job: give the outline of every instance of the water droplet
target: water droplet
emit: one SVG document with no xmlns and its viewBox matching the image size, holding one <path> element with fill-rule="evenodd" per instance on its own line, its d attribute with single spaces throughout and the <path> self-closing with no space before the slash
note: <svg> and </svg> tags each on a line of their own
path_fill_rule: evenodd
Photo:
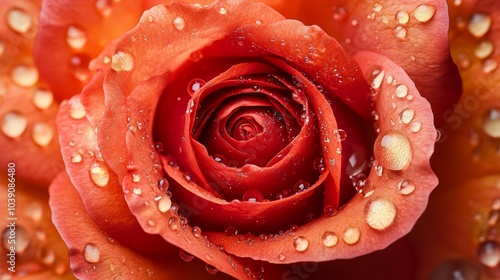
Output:
<svg viewBox="0 0 500 280">
<path fill-rule="evenodd" d="M 500 109 L 493 108 L 484 112 L 482 121 L 483 127 L 484 132 L 489 136 L 495 138 L 500 138 Z"/>
<path fill-rule="evenodd" d="M 11 77 L 14 82 L 18 85 L 24 87 L 30 87 L 34 85 L 38 82 L 39 76 L 38 70 L 34 67 L 23 65 L 19 65 L 14 68 L 11 73 Z"/>
<path fill-rule="evenodd" d="M 491 16 L 483 13 L 474 13 L 470 19 L 467 26 L 468 30 L 473 36 L 477 37 L 481 37 L 487 33 L 490 29 L 492 22 Z"/>
<path fill-rule="evenodd" d="M 412 158 L 412 151 L 410 143 L 408 137 L 401 133 L 393 130 L 386 133 L 380 134 L 377 138 L 374 148 L 374 152 L 375 156 L 379 163 L 381 165 L 385 168 L 392 170 L 401 170 L 408 166 Z"/>
<path fill-rule="evenodd" d="M 309 241 L 304 237 L 301 236 L 294 238 L 293 244 L 295 249 L 299 252 L 303 252 L 308 249 L 309 243 Z"/>
<path fill-rule="evenodd" d="M 148 22 L 151 23 L 155 20 L 154 19 L 153 16 L 148 16 L 147 19 Z"/>
<path fill-rule="evenodd" d="M 32 138 L 35 143 L 43 147 L 48 145 L 52 140 L 54 136 L 54 131 L 51 125 L 44 123 L 37 123 L 33 126 L 32 133 Z"/>
<path fill-rule="evenodd" d="M 492 72 L 498 68 L 498 62 L 494 59 L 486 59 L 482 64 L 482 69 L 485 74 L 491 73 Z"/>
<path fill-rule="evenodd" d="M 342 6 L 334 6 L 333 9 L 333 19 L 339 21 L 343 21 L 343 20 L 347 19 L 348 15 L 347 10 Z"/>
<path fill-rule="evenodd" d="M 142 192 L 141 188 L 133 188 L 133 190 L 132 190 L 135 195 L 141 195 L 142 193 Z"/>
<path fill-rule="evenodd" d="M 219 14 L 223 15 L 227 14 L 227 10 L 225 8 L 221 7 L 219 10 Z"/>
<path fill-rule="evenodd" d="M 377 3 L 375 3 L 373 9 L 374 10 L 372 11 L 379 12 L 382 10 L 383 6 L 381 4 Z"/>
<path fill-rule="evenodd" d="M 284 261 L 286 258 L 286 256 L 285 255 L 280 253 L 278 256 L 278 258 L 280 261 Z"/>
<path fill-rule="evenodd" d="M 483 59 L 489 56 L 493 53 L 494 49 L 494 46 L 492 42 L 488 40 L 482 40 L 475 49 L 474 52 L 475 56 L 480 59 Z"/>
<path fill-rule="evenodd" d="M 298 193 L 306 190 L 311 187 L 310 186 L 310 185 L 307 181 L 301 180 L 300 180 L 295 184 L 293 189 L 295 193 Z"/>
<path fill-rule="evenodd" d="M 98 263 L 100 259 L 100 251 L 97 245 L 94 243 L 93 243 L 90 242 L 85 244 L 83 252 L 84 259 L 89 263 Z"/>
<path fill-rule="evenodd" d="M 404 39 L 406 36 L 407 32 L 406 28 L 400 25 L 399 25 L 397 26 L 396 26 L 393 32 L 394 36 L 398 37 L 396 38 Z"/>
<path fill-rule="evenodd" d="M 205 81 L 200 79 L 193 79 L 188 83 L 187 90 L 189 95 L 191 96 L 199 90 L 205 83 Z"/>
<path fill-rule="evenodd" d="M 430 21 L 434 16 L 436 11 L 436 7 L 432 5 L 427 5 L 423 4 L 425 5 L 419 5 L 414 11 L 414 16 L 417 21 L 422 22 L 422 23 Z"/>
<path fill-rule="evenodd" d="M 21 113 L 15 112 L 10 112 L 6 114 L 5 114 L 2 121 L 2 127 L 1 129 L 4 134 L 8 137 L 13 138 L 19 137 L 25 130 L 27 126 L 27 120 Z"/>
<path fill-rule="evenodd" d="M 326 231 L 323 235 L 322 238 L 322 242 L 325 247 L 331 247 L 335 246 L 338 242 L 338 236 L 334 233 L 330 231 Z"/>
<path fill-rule="evenodd" d="M 416 132 L 420 131 L 422 125 L 421 122 L 415 121 L 417 122 L 413 122 L 410 126 L 410 130 L 415 133 L 418 133 Z"/>
<path fill-rule="evenodd" d="M 406 85 L 402 84 L 401 84 L 396 87 L 395 93 L 398 98 L 405 98 L 407 96 L 408 92 L 408 87 Z"/>
<path fill-rule="evenodd" d="M 31 27 L 33 23 L 30 14 L 20 9 L 16 8 L 9 10 L 7 14 L 7 23 L 10 28 L 15 31 L 20 33 L 24 33 L 28 31 Z"/>
<path fill-rule="evenodd" d="M 182 249 L 179 250 L 179 255 L 182 260 L 186 262 L 189 262 L 193 260 L 194 258 L 194 256 L 187 252 Z"/>
<path fill-rule="evenodd" d="M 346 244 L 351 245 L 355 244 L 359 241 L 360 237 L 360 233 L 361 235 L 359 228 L 355 227 L 349 227 L 344 231 L 343 240 Z"/>
<path fill-rule="evenodd" d="M 404 180 L 400 182 L 398 186 L 398 190 L 404 195 L 408 195 L 414 192 L 415 188 L 416 188 L 414 183 L 412 181 L 408 180 Z"/>
<path fill-rule="evenodd" d="M 69 46 L 74 49 L 81 49 L 87 42 L 87 37 L 86 33 L 83 28 L 74 25 L 70 25 L 67 30 L 66 33 L 66 41 Z"/>
<path fill-rule="evenodd" d="M 396 20 L 401 24 L 407 24 L 409 21 L 409 14 L 405 11 L 398 11 L 395 16 Z"/>
<path fill-rule="evenodd" d="M 123 52 L 119 51 L 112 56 L 111 68 L 116 71 L 130 71 L 133 69 L 134 65 L 134 60 L 132 56 L 128 53 Z"/>
<path fill-rule="evenodd" d="M 192 232 L 195 237 L 200 237 L 201 235 L 201 229 L 199 227 L 195 226 L 192 228 Z"/>
<path fill-rule="evenodd" d="M 382 83 L 384 78 L 385 72 L 384 70 L 383 70 L 379 72 L 374 78 L 371 85 L 373 89 L 379 89 Z"/>
<path fill-rule="evenodd" d="M 206 269 L 208 273 L 212 274 L 216 274 L 219 270 L 213 266 L 207 263 L 206 265 Z"/>
<path fill-rule="evenodd" d="M 36 89 L 33 95 L 33 102 L 36 107 L 43 110 L 49 108 L 52 104 L 54 99 L 53 95 L 51 91 L 38 88 L 39 89 Z"/>
<path fill-rule="evenodd" d="M 93 183 L 99 187 L 103 187 L 107 185 L 109 181 L 109 173 L 106 166 L 99 163 L 94 163 L 90 169 L 90 177 Z"/>
<path fill-rule="evenodd" d="M 97 10 L 101 15 L 105 17 L 109 16 L 112 11 L 112 5 L 111 0 L 98 0 L 95 2 L 95 6 Z"/>
<path fill-rule="evenodd" d="M 428 280 L 441 280 L 445 279 L 454 280 L 480 280 L 480 273 L 478 268 L 475 264 L 470 261 L 463 259 L 451 259 L 453 260 L 448 260 L 441 263 L 434 268 L 429 277 Z"/>
<path fill-rule="evenodd" d="M 345 141 L 347 137 L 347 132 L 345 130 L 341 129 L 337 129 L 335 132 L 338 141 Z"/>
<path fill-rule="evenodd" d="M 138 183 L 140 180 L 140 175 L 134 173 L 133 175 L 132 173 L 132 180 L 133 182 Z"/>
<path fill-rule="evenodd" d="M 478 246 L 477 255 L 479 260 L 482 265 L 489 267 L 496 267 L 500 262 L 500 245 L 498 242 L 491 240 L 480 243 Z"/>
<path fill-rule="evenodd" d="M 259 191 L 251 189 L 251 190 L 246 191 L 243 196 L 243 201 L 255 202 L 259 202 L 263 201 L 263 196 Z"/>
<path fill-rule="evenodd" d="M 185 22 L 183 18 L 181 17 L 177 17 L 173 22 L 175 28 L 179 30 L 180 30 L 184 29 L 185 25 Z"/>
<path fill-rule="evenodd" d="M 80 163 L 82 160 L 82 155 L 79 153 L 75 153 L 71 155 L 71 162 L 74 163 Z"/>
<path fill-rule="evenodd" d="M 378 198 L 372 200 L 366 204 L 365 209 L 365 220 L 370 227 L 377 230 L 384 230 L 393 224 L 394 220 L 396 216 L 396 208 L 394 204 L 390 201 L 386 199 L 382 198 Z"/>
<path fill-rule="evenodd" d="M 239 233 L 238 232 L 237 228 L 233 226 L 230 226 L 225 229 L 225 234 L 228 236 L 235 236 Z"/>
<path fill-rule="evenodd" d="M 171 199 L 167 196 L 161 196 L 161 197 L 158 201 L 158 208 L 160 212 L 165 213 L 170 210 L 172 204 Z"/>
<path fill-rule="evenodd" d="M 406 124 L 410 123 L 413 119 L 415 114 L 415 111 L 412 109 L 407 109 L 403 111 L 402 111 L 400 115 L 400 121 L 405 124 Z"/>
<path fill-rule="evenodd" d="M 178 227 L 178 225 L 175 217 L 170 217 L 168 221 L 168 225 L 171 230 L 176 231 Z"/>
</svg>

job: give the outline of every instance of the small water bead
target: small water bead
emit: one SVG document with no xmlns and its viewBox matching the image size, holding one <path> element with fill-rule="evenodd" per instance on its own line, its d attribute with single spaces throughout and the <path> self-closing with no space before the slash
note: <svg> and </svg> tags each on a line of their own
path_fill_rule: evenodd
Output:
<svg viewBox="0 0 500 280">
<path fill-rule="evenodd" d="M 484 112 L 482 121 L 483 127 L 484 132 L 489 136 L 495 138 L 500 138 L 500 109 L 494 108 L 493 108 Z"/>
<path fill-rule="evenodd" d="M 408 195 L 414 192 L 414 191 L 416 187 L 414 183 L 412 181 L 408 180 L 402 180 L 398 185 L 398 190 L 404 195 Z"/>
<path fill-rule="evenodd" d="M 40 146 L 44 147 L 48 145 L 52 140 L 54 136 L 54 130 L 51 125 L 44 123 L 37 123 L 33 126 L 32 131 L 32 138 L 35 143 Z"/>
<path fill-rule="evenodd" d="M 193 227 L 192 228 L 192 232 L 194 236 L 195 237 L 199 237 L 201 236 L 201 232 L 202 232 L 200 228 L 196 226 L 195 226 Z"/>
<path fill-rule="evenodd" d="M 187 87 L 187 90 L 190 96 L 194 96 L 192 95 L 197 92 L 205 83 L 205 81 L 201 79 L 192 79 L 194 80 L 190 81 Z"/>
<path fill-rule="evenodd" d="M 20 113 L 16 112 L 11 112 L 7 113 L 3 116 L 1 130 L 4 135 L 11 138 L 16 138 L 20 136 L 26 129 L 28 122 L 28 121 L 25 116 Z"/>
<path fill-rule="evenodd" d="M 100 163 L 94 163 L 90 169 L 90 177 L 93 183 L 98 186 L 100 187 L 104 187 L 108 184 L 109 180 L 109 174 L 108 170 L 106 166 Z"/>
<path fill-rule="evenodd" d="M 251 190 L 246 191 L 243 196 L 243 201 L 256 202 L 262 202 L 264 198 L 263 197 L 263 196 L 259 191 L 251 189 Z"/>
<path fill-rule="evenodd" d="M 71 155 L 71 162 L 74 163 L 80 163 L 82 160 L 82 155 L 79 153 L 75 153 Z"/>
<path fill-rule="evenodd" d="M 87 35 L 83 28 L 74 25 L 70 25 L 67 30 L 66 33 L 66 41 L 69 46 L 74 49 L 81 49 L 87 42 Z"/>
<path fill-rule="evenodd" d="M 381 4 L 377 3 L 375 3 L 373 7 L 373 11 L 378 12 L 380 12 L 383 8 L 383 6 Z"/>
<path fill-rule="evenodd" d="M 112 11 L 112 0 L 96 0 L 95 5 L 96 9 L 102 16 L 106 17 L 110 15 Z"/>
<path fill-rule="evenodd" d="M 498 68 L 498 64 L 497 60 L 493 59 L 487 59 L 483 61 L 482 65 L 482 69 L 485 74 L 491 73 L 492 72 Z"/>
<path fill-rule="evenodd" d="M 408 12 L 404 11 L 398 11 L 395 16 L 396 20 L 401 24 L 407 24 L 409 21 L 409 16 Z"/>
<path fill-rule="evenodd" d="M 436 7 L 432 5 L 427 5 L 423 4 L 425 5 L 419 5 L 414 11 L 414 16 L 417 21 L 424 23 L 430 21 L 434 16 L 436 11 Z"/>
<path fill-rule="evenodd" d="M 134 65 L 134 60 L 131 54 L 120 51 L 119 51 L 112 56 L 111 68 L 116 71 L 130 71 L 133 69 Z"/>
<path fill-rule="evenodd" d="M 408 92 L 408 87 L 406 85 L 402 84 L 401 84 L 396 87 L 395 93 L 398 98 L 405 98 L 407 96 Z"/>
<path fill-rule="evenodd" d="M 167 196 L 161 196 L 157 202 L 158 204 L 158 209 L 161 213 L 165 213 L 171 209 L 172 203 L 171 199 Z"/>
<path fill-rule="evenodd" d="M 348 13 L 346 9 L 342 6 L 334 6 L 333 9 L 333 19 L 338 21 L 342 21 L 348 18 Z"/>
<path fill-rule="evenodd" d="M 37 108 L 44 110 L 48 108 L 52 105 L 54 99 L 53 94 L 51 91 L 43 89 L 37 88 L 34 92 L 32 101 Z"/>
<path fill-rule="evenodd" d="M 20 33 L 24 33 L 26 32 L 32 27 L 33 23 L 31 15 L 27 13 L 27 12 L 17 8 L 12 8 L 14 9 L 9 10 L 7 14 L 7 23 L 10 28 L 15 31 Z"/>
<path fill-rule="evenodd" d="M 219 14 L 223 15 L 227 14 L 227 9 L 226 9 L 222 7 L 219 9 Z"/>
<path fill-rule="evenodd" d="M 224 231 L 227 236 L 235 236 L 239 233 L 238 232 L 237 228 L 233 226 L 230 226 L 226 228 L 225 231 Z"/>
<path fill-rule="evenodd" d="M 422 125 L 421 122 L 416 121 L 412 123 L 411 122 L 410 129 L 411 131 L 415 133 L 419 132 L 421 128 Z"/>
<path fill-rule="evenodd" d="M 141 188 L 133 188 L 132 192 L 136 195 L 141 195 L 142 193 L 142 192 Z"/>
<path fill-rule="evenodd" d="M 483 36 L 489 31 L 492 24 L 492 20 L 490 16 L 490 15 L 482 13 L 474 13 L 471 17 L 468 23 L 467 28 L 470 33 L 474 36 L 479 38 Z"/>
<path fill-rule="evenodd" d="M 337 129 L 335 132 L 335 134 L 337 138 L 338 141 L 345 141 L 347 137 L 347 132 L 345 130 L 341 129 Z"/>
<path fill-rule="evenodd" d="M 405 109 L 405 110 L 401 112 L 400 117 L 400 121 L 405 124 L 406 124 L 410 123 L 413 119 L 415 114 L 415 111 L 412 109 Z"/>
<path fill-rule="evenodd" d="M 175 28 L 179 30 L 185 29 L 184 28 L 185 26 L 185 22 L 183 18 L 182 17 L 178 17 L 174 19 L 173 23 Z"/>
<path fill-rule="evenodd" d="M 154 19 L 153 16 L 148 16 L 147 19 L 148 22 L 151 23 L 155 20 Z"/>
<path fill-rule="evenodd" d="M 206 267 L 207 272 L 211 274 L 216 274 L 219 270 L 215 267 L 207 263 L 205 269 Z"/>
<path fill-rule="evenodd" d="M 377 230 L 384 230 L 393 224 L 396 216 L 397 211 L 395 205 L 390 201 L 386 199 L 382 198 L 378 198 L 372 200 L 366 204 L 365 209 L 365 220 L 370 227 Z"/>
<path fill-rule="evenodd" d="M 90 243 L 86 243 L 83 250 L 83 254 L 85 261 L 87 261 L 89 263 L 98 263 L 100 259 L 100 250 L 98 246 L 94 243 L 88 242 Z"/>
<path fill-rule="evenodd" d="M 168 223 L 169 228 L 173 231 L 176 231 L 178 229 L 178 225 L 176 220 L 178 220 L 174 217 L 170 217 L 172 218 L 169 218 Z"/>
<path fill-rule="evenodd" d="M 286 257 L 285 255 L 280 253 L 278 256 L 278 260 L 283 261 L 287 258 Z"/>
<path fill-rule="evenodd" d="M 395 27 L 393 32 L 394 36 L 398 38 L 403 39 L 406 37 L 407 31 L 405 27 L 400 25 L 399 25 Z"/>
<path fill-rule="evenodd" d="M 338 237 L 335 233 L 330 231 L 326 231 L 323 235 L 322 238 L 322 242 L 325 247 L 330 247 L 328 248 L 335 246 L 338 242 Z"/>
<path fill-rule="evenodd" d="M 132 180 L 133 182 L 138 183 L 140 180 L 140 175 L 134 173 L 133 175 L 132 173 Z"/>
<path fill-rule="evenodd" d="M 454 280 L 477 280 L 481 279 L 481 275 L 480 271 L 476 265 L 469 260 L 461 259 L 450 259 L 452 260 L 447 260 L 441 263 L 434 268 L 429 276 L 428 280 L 441 280 L 445 279 Z"/>
<path fill-rule="evenodd" d="M 482 40 L 477 46 L 474 51 L 475 56 L 480 59 L 483 59 L 489 56 L 493 53 L 494 49 L 494 46 L 492 42 L 488 40 Z"/>
<path fill-rule="evenodd" d="M 500 262 L 500 245 L 498 242 L 491 240 L 483 242 L 478 245 L 477 255 L 479 260 L 482 265 L 489 267 L 496 267 Z"/>
<path fill-rule="evenodd" d="M 385 73 L 384 69 L 377 74 L 376 75 L 372 81 L 372 83 L 371 85 L 373 89 L 379 89 L 382 83 L 384 78 Z"/>
<path fill-rule="evenodd" d="M 310 188 L 310 186 L 309 182 L 302 180 L 300 180 L 295 184 L 293 189 L 295 193 L 298 193 L 306 190 Z"/>
<path fill-rule="evenodd" d="M 343 236 L 343 240 L 346 244 L 350 245 L 354 245 L 355 244 L 359 241 L 361 232 L 360 232 L 359 228 L 355 227 L 348 227 L 344 232 Z"/>
<path fill-rule="evenodd" d="M 295 238 L 294 237 L 293 245 L 297 252 L 302 252 L 306 251 L 309 245 L 309 241 L 304 237 L 300 236 Z"/>
<path fill-rule="evenodd" d="M 194 256 L 187 252 L 182 249 L 179 250 L 179 255 L 182 260 L 186 262 L 189 262 L 193 260 L 194 258 Z"/>
<path fill-rule="evenodd" d="M 375 143 L 374 152 L 375 156 L 381 166 L 388 169 L 393 170 L 401 170 L 408 166 L 412 158 L 412 151 L 411 147 L 410 142 L 407 136 L 395 130 L 392 130 L 386 133 L 380 134 L 377 138 Z"/>
<path fill-rule="evenodd" d="M 23 65 L 18 65 L 12 70 L 11 75 L 12 80 L 18 85 L 24 87 L 29 87 L 33 86 L 38 82 L 39 76 L 38 70 L 35 67 Z"/>
</svg>

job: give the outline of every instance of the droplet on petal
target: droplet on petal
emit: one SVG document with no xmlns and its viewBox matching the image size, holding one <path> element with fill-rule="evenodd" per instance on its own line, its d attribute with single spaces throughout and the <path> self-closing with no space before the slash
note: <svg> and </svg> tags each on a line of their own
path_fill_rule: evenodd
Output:
<svg viewBox="0 0 500 280">
<path fill-rule="evenodd" d="M 116 71 L 130 71 L 133 69 L 134 65 L 134 60 L 132 56 L 128 53 L 123 52 L 119 51 L 113 55 L 112 60 L 111 68 Z"/>
<path fill-rule="evenodd" d="M 399 25 L 395 27 L 393 33 L 397 38 L 404 39 L 406 36 L 407 32 L 406 28 L 400 25 Z"/>
<path fill-rule="evenodd" d="M 481 41 L 474 51 L 475 56 L 480 59 L 483 59 L 489 56 L 493 53 L 494 49 L 494 46 L 492 42 L 488 40 L 483 40 L 485 41 Z"/>
<path fill-rule="evenodd" d="M 99 163 L 94 163 L 90 169 L 90 177 L 93 183 L 99 187 L 103 187 L 107 185 L 109 181 L 109 173 L 106 166 L 103 165 Z"/>
<path fill-rule="evenodd" d="M 494 59 L 487 59 L 483 61 L 482 65 L 482 69 L 485 74 L 491 73 L 492 72 L 498 68 L 498 62 Z"/>
<path fill-rule="evenodd" d="M 33 126 L 32 135 L 33 141 L 40 146 L 44 147 L 48 145 L 52 140 L 54 136 L 54 131 L 51 125 L 44 123 L 38 123 Z"/>
<path fill-rule="evenodd" d="M 394 204 L 390 201 L 386 199 L 382 198 L 378 198 L 372 200 L 366 204 L 365 209 L 365 220 L 370 227 L 377 230 L 382 230 L 386 229 L 393 224 L 396 216 L 396 208 Z"/>
<path fill-rule="evenodd" d="M 427 5 L 423 4 L 425 5 L 419 5 L 414 11 L 414 16 L 418 21 L 423 23 L 426 22 L 430 21 L 434 16 L 436 11 L 436 7 L 432 5 Z"/>
<path fill-rule="evenodd" d="M 77 95 L 73 97 L 68 101 L 70 107 L 69 109 L 70 117 L 76 120 L 77 119 L 81 119 L 86 116 L 84 115 L 86 114 L 85 109 L 81 103 L 80 101 L 80 97 L 81 96 Z"/>
<path fill-rule="evenodd" d="M 80 27 L 72 25 L 70 25 L 67 30 L 66 33 L 66 41 L 69 46 L 74 49 L 80 49 L 86 44 L 87 40 L 87 36 L 85 31 Z"/>
<path fill-rule="evenodd" d="M 111 0 L 97 0 L 95 4 L 95 6 L 97 10 L 101 15 L 106 17 L 109 16 L 112 11 L 112 5 Z"/>
<path fill-rule="evenodd" d="M 338 236 L 334 233 L 330 231 L 326 231 L 323 235 L 322 238 L 322 242 L 325 247 L 331 247 L 335 246 L 338 242 Z"/>
<path fill-rule="evenodd" d="M 303 252 L 307 249 L 309 245 L 309 241 L 304 237 L 298 237 L 294 239 L 293 244 L 295 249 L 299 252 Z"/>
<path fill-rule="evenodd" d="M 4 135 L 11 138 L 15 138 L 20 136 L 25 130 L 27 126 L 28 122 L 25 116 L 24 117 L 21 113 L 15 112 L 9 112 L 4 115 L 2 121 L 2 125 L 1 129 Z"/>
<path fill-rule="evenodd" d="M 226 9 L 222 7 L 219 9 L 219 14 L 223 15 L 227 14 L 227 9 Z"/>
<path fill-rule="evenodd" d="M 188 262 L 192 261 L 194 258 L 194 256 L 187 252 L 182 249 L 179 250 L 179 255 L 183 261 Z"/>
<path fill-rule="evenodd" d="M 359 228 L 355 227 L 349 227 L 344 231 L 343 240 L 346 244 L 351 245 L 355 244 L 359 241 L 361 232 L 360 232 Z"/>
<path fill-rule="evenodd" d="M 409 21 L 409 16 L 408 12 L 404 11 L 398 11 L 395 16 L 396 20 L 401 24 L 407 24 Z"/>
<path fill-rule="evenodd" d="M 396 87 L 395 93 L 398 98 L 405 98 L 407 96 L 408 92 L 408 87 L 406 85 L 402 84 L 401 84 Z"/>
<path fill-rule="evenodd" d="M 402 111 L 400 115 L 400 121 L 405 124 L 406 124 L 410 123 L 413 119 L 415 114 L 415 111 L 412 109 L 407 109 L 403 111 Z"/>
<path fill-rule="evenodd" d="M 171 199 L 167 196 L 162 196 L 158 201 L 158 208 L 160 212 L 165 213 L 169 210 L 170 210 L 172 204 Z"/>
<path fill-rule="evenodd" d="M 411 123 L 410 128 L 411 131 L 415 133 L 418 133 L 416 132 L 420 131 L 422 125 L 421 122 L 416 121 L 416 122 Z"/>
<path fill-rule="evenodd" d="M 72 155 L 71 156 L 71 162 L 74 163 L 80 163 L 82 160 L 82 155 L 80 153 L 76 153 Z"/>
<path fill-rule="evenodd" d="M 43 110 L 48 108 L 52 105 L 54 98 L 52 92 L 50 91 L 38 88 L 39 89 L 36 89 L 33 95 L 33 102 L 36 107 Z"/>
<path fill-rule="evenodd" d="M 468 23 L 467 27 L 469 32 L 474 36 L 479 38 L 486 34 L 490 29 L 492 22 L 490 15 L 482 13 L 474 13 L 471 17 Z"/>
<path fill-rule="evenodd" d="M 184 29 L 185 25 L 185 22 L 183 18 L 181 17 L 177 17 L 173 22 L 175 28 L 179 30 L 180 30 Z"/>
<path fill-rule="evenodd" d="M 259 202 L 263 201 L 263 196 L 259 191 L 251 189 L 251 190 L 246 191 L 244 195 L 243 196 L 243 201 L 255 202 Z"/>
<path fill-rule="evenodd" d="M 100 250 L 96 244 L 90 242 L 85 244 L 83 252 L 84 259 L 89 263 L 98 263 L 100 259 Z"/>
<path fill-rule="evenodd" d="M 478 258 L 481 264 L 488 267 L 496 267 L 500 262 L 500 245 L 498 242 L 491 240 L 487 241 L 486 241 L 479 244 L 477 252 Z"/>
<path fill-rule="evenodd" d="M 483 129 L 485 133 L 491 137 L 496 138 L 500 138 L 500 110 L 495 108 L 493 108 L 486 111 L 483 116 Z"/>
<path fill-rule="evenodd" d="M 408 137 L 397 131 L 393 130 L 386 133 L 381 134 L 378 136 L 374 146 L 374 152 L 375 156 L 379 163 L 381 165 L 385 168 L 392 170 L 401 170 L 408 166 L 412 158 L 412 151 L 410 143 Z"/>
<path fill-rule="evenodd" d="M 408 180 L 403 180 L 403 181 L 399 183 L 398 188 L 402 195 L 408 195 L 412 193 L 415 189 L 416 188 L 414 183 L 412 181 Z"/>
<path fill-rule="evenodd" d="M 33 23 L 32 20 L 31 15 L 21 9 L 15 8 L 8 11 L 7 16 L 7 23 L 10 28 L 15 31 L 19 33 L 24 33 L 28 31 L 31 27 Z"/>
<path fill-rule="evenodd" d="M 208 273 L 212 274 L 216 274 L 219 270 L 213 266 L 207 263 L 206 265 L 206 269 Z"/>
<path fill-rule="evenodd" d="M 11 73 L 11 77 L 14 82 L 18 85 L 24 87 L 30 87 L 34 85 L 38 82 L 39 77 L 38 70 L 34 67 L 23 65 L 19 65 L 14 68 Z"/>
</svg>

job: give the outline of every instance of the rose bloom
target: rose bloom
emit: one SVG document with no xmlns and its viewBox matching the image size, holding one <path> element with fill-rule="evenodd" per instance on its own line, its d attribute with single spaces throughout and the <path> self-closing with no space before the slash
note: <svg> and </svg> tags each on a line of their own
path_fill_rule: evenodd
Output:
<svg viewBox="0 0 500 280">
<path fill-rule="evenodd" d="M 497 14 L 500 6 L 496 1 L 341 1 L 268 1 L 220 0 L 192 4 L 187 1 L 25 1 L 1 0 L 0 51 L 0 116 L 2 215 L 8 226 L 2 229 L 1 279 L 382 279 L 497 279 L 500 275 L 500 187 L 499 168 L 500 108 L 498 90 Z"/>
</svg>

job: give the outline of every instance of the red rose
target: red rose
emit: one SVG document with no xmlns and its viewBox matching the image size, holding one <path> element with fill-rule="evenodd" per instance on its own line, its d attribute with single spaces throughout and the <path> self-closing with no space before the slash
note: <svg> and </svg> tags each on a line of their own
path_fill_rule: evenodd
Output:
<svg viewBox="0 0 500 280">
<path fill-rule="evenodd" d="M 307 27 L 296 21 L 287 20 L 264 5 L 244 2 L 218 2 L 206 7 L 173 3 L 157 6 L 145 12 L 136 27 L 106 46 L 100 55 L 90 63 L 90 72 L 84 66 L 97 56 L 111 36 L 89 29 L 93 22 L 118 35 L 135 23 L 133 16 L 121 27 L 101 25 L 102 18 L 119 18 L 119 13 L 110 13 L 104 1 L 97 1 L 97 10 L 85 22 L 60 12 L 49 1 L 44 7 L 36 53 L 41 77 L 49 83 L 57 98 L 74 95 L 85 84 L 83 92 L 62 103 L 57 121 L 59 137 L 67 174 L 61 174 L 51 185 L 51 203 L 55 223 L 69 248 L 73 272 L 78 278 L 107 277 L 118 273 L 158 277 L 181 272 L 165 265 L 160 256 L 170 257 L 173 250 L 188 262 L 195 256 L 207 263 L 207 270 L 212 273 L 220 270 L 235 277 L 267 276 L 271 278 L 296 279 L 319 269 L 316 265 L 271 265 L 355 257 L 384 248 L 409 231 L 426 206 L 429 193 L 437 183 L 428 163 L 436 136 L 430 105 L 418 92 L 430 99 L 439 125 L 443 122 L 439 117 L 455 99 L 436 98 L 436 83 L 447 77 L 451 83 L 455 73 L 446 51 L 446 39 L 438 40 L 436 51 L 426 57 L 439 65 L 438 78 L 418 74 L 422 67 L 407 64 L 397 51 L 357 45 L 347 54 L 337 42 L 317 27 Z M 447 18 L 440 5 L 417 6 L 426 12 L 426 20 L 413 12 L 419 29 Z M 55 46 L 59 53 L 44 47 L 56 38 L 68 37 L 64 46 L 59 39 Z M 337 37 L 347 44 L 350 37 L 344 34 Z M 83 223 L 88 234 L 78 229 Z M 374 51 L 359 51 L 356 46 Z"/>
</svg>

